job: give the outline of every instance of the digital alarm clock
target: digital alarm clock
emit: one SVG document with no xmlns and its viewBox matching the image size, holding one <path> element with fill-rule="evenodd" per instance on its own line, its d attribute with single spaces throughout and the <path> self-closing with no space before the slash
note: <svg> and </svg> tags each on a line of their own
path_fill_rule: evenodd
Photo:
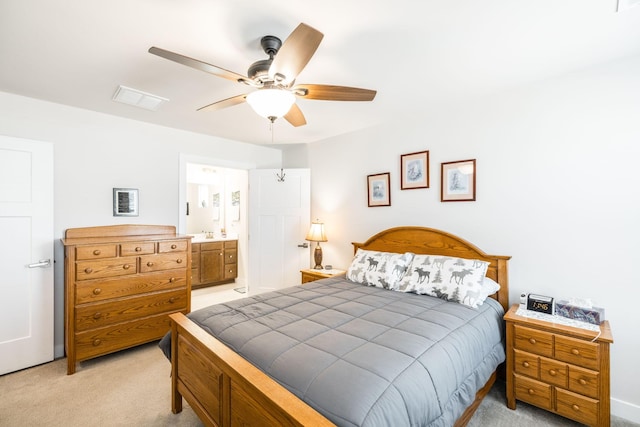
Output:
<svg viewBox="0 0 640 427">
<path fill-rule="evenodd" d="M 554 300 L 552 297 L 533 294 L 529 294 L 527 297 L 527 310 L 529 310 L 549 314 L 554 314 Z"/>
</svg>

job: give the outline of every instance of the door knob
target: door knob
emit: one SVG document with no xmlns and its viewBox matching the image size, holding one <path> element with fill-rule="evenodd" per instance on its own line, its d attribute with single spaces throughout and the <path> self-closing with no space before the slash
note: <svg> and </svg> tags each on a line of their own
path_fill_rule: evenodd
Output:
<svg viewBox="0 0 640 427">
<path fill-rule="evenodd" d="M 49 267 L 51 264 L 51 260 L 49 259 L 45 259 L 47 260 L 40 260 L 39 262 L 30 264 L 27 265 L 28 268 L 42 268 Z"/>
<path fill-rule="evenodd" d="M 309 247 L 308 243 L 304 242 L 306 243 L 300 244 L 299 243 L 298 247 L 303 248 L 307 248 Z"/>
</svg>

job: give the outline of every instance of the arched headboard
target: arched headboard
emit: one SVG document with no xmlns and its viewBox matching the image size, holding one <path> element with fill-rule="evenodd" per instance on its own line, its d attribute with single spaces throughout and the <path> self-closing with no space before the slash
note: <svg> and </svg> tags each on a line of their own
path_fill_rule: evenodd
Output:
<svg viewBox="0 0 640 427">
<path fill-rule="evenodd" d="M 441 255 L 486 261 L 490 263 L 486 275 L 496 281 L 501 287 L 499 291 L 492 296 L 507 310 L 509 306 L 508 261 L 511 256 L 489 255 L 464 239 L 443 231 L 426 227 L 408 226 L 387 229 L 376 234 L 363 243 L 352 242 L 354 249 L 354 253 L 359 249 L 398 253 L 411 252 L 416 254 L 435 255 Z"/>
</svg>

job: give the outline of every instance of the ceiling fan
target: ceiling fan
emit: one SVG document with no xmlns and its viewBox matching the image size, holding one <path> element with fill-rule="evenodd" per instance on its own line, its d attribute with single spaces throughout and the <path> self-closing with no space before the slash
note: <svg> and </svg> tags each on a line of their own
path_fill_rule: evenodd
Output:
<svg viewBox="0 0 640 427">
<path fill-rule="evenodd" d="M 306 120 L 301 110 L 295 102 L 296 97 L 303 99 L 338 101 L 372 101 L 377 93 L 373 90 L 342 86 L 313 84 L 295 84 L 295 79 L 307 64 L 317 49 L 323 37 L 322 33 L 302 22 L 283 43 L 278 37 L 268 35 L 261 38 L 261 47 L 270 58 L 254 62 L 249 68 L 246 76 L 225 69 L 202 61 L 156 47 L 150 47 L 150 53 L 211 74 L 250 86 L 256 90 L 212 103 L 198 109 L 198 111 L 213 111 L 248 102 L 256 112 L 274 122 L 278 117 L 283 117 L 294 126 L 306 125 Z"/>
</svg>

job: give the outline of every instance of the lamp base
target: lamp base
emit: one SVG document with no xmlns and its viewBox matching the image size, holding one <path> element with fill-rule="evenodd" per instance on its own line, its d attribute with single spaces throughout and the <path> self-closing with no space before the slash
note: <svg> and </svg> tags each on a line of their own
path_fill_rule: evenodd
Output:
<svg viewBox="0 0 640 427">
<path fill-rule="evenodd" d="M 322 250 L 319 244 L 320 243 L 318 243 L 315 249 L 314 254 L 314 260 L 316 265 L 312 268 L 319 270 L 323 270 L 322 261 L 323 256 L 322 254 Z"/>
</svg>

